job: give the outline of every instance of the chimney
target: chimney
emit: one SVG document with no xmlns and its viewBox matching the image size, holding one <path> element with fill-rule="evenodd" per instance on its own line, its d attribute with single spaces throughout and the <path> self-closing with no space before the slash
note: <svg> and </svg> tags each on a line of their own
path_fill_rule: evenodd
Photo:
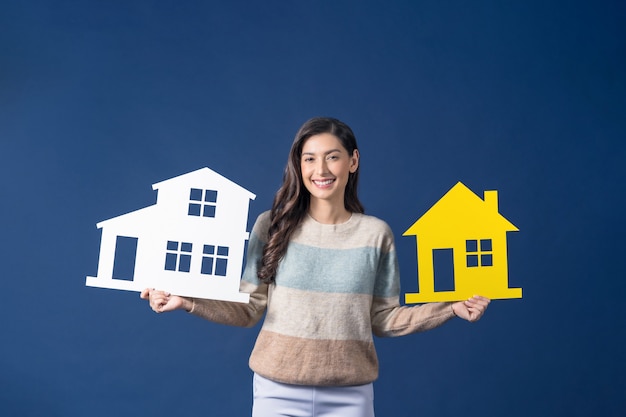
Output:
<svg viewBox="0 0 626 417">
<path fill-rule="evenodd" d="M 491 191 L 485 191 L 484 194 L 484 200 L 487 207 L 497 213 L 498 211 L 498 192 L 495 190 Z"/>
</svg>

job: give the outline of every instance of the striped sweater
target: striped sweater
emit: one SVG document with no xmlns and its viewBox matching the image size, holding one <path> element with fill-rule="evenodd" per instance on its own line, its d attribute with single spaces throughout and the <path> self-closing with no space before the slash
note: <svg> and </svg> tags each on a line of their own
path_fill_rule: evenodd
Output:
<svg viewBox="0 0 626 417">
<path fill-rule="evenodd" d="M 278 268 L 275 283 L 270 285 L 262 284 L 257 277 L 257 267 L 267 235 L 269 223 L 269 211 L 259 216 L 253 228 L 249 243 L 247 261 L 241 283 L 241 291 L 251 293 L 249 304 L 195 299 L 191 313 L 215 322 L 241 326 L 253 326 L 267 313 L 249 361 L 251 370 L 274 381 L 292 384 L 324 386 L 357 385 L 374 381 L 378 375 L 378 363 L 372 336 L 400 336 L 437 327 L 455 315 L 448 303 L 432 303 L 419 306 L 401 306 L 399 302 L 399 274 L 392 233 L 386 223 L 374 217 L 361 214 L 353 214 L 347 222 L 335 225 L 322 224 L 307 216 L 292 237 L 285 255 Z"/>
</svg>

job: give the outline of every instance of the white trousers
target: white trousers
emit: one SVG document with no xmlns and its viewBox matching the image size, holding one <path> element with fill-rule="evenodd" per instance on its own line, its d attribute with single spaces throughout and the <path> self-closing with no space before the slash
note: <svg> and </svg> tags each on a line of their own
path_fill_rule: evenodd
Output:
<svg viewBox="0 0 626 417">
<path fill-rule="evenodd" d="M 304 386 L 279 383 L 269 380 L 255 373 L 253 383 L 254 399 L 252 417 L 374 417 L 373 396 L 373 384 L 354 386 L 326 387 Z"/>
</svg>

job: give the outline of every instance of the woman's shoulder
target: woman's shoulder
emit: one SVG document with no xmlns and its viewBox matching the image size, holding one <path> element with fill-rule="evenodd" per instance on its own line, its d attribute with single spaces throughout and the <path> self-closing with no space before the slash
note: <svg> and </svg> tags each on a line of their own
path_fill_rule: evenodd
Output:
<svg viewBox="0 0 626 417">
<path fill-rule="evenodd" d="M 354 215 L 358 217 L 360 222 L 369 226 L 384 228 L 389 228 L 389 227 L 386 221 L 375 216 L 362 213 L 355 213 Z"/>
<path fill-rule="evenodd" d="M 263 240 L 266 240 L 268 230 L 270 225 L 270 209 L 261 213 L 257 218 L 253 226 L 252 232 Z"/>
<path fill-rule="evenodd" d="M 394 235 L 389 225 L 383 220 L 372 215 L 360 214 L 354 213 L 353 218 L 355 224 L 350 235 L 350 240 L 357 242 L 361 246 L 382 248 L 386 253 L 394 249 Z"/>
<path fill-rule="evenodd" d="M 256 223 L 269 223 L 270 219 L 271 210 L 267 210 L 263 212 L 257 217 Z"/>
<path fill-rule="evenodd" d="M 356 217 L 357 222 L 358 220 L 359 227 L 365 228 L 373 233 L 377 233 L 387 235 L 393 235 L 392 231 L 389 225 L 383 220 L 379 218 L 372 215 L 362 214 L 356 213 L 352 215 Z"/>
</svg>

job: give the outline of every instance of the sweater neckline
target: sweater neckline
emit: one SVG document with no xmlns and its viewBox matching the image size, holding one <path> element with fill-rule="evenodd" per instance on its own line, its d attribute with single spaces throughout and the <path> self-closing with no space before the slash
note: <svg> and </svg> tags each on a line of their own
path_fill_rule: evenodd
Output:
<svg viewBox="0 0 626 417">
<path fill-rule="evenodd" d="M 350 217 L 346 221 L 339 223 L 334 223 L 330 224 L 322 223 L 313 218 L 308 212 L 306 218 L 309 224 L 314 225 L 314 227 L 318 228 L 322 230 L 335 230 L 333 231 L 341 230 L 349 228 L 356 222 L 356 218 L 358 215 L 358 213 L 351 213 Z"/>
</svg>

